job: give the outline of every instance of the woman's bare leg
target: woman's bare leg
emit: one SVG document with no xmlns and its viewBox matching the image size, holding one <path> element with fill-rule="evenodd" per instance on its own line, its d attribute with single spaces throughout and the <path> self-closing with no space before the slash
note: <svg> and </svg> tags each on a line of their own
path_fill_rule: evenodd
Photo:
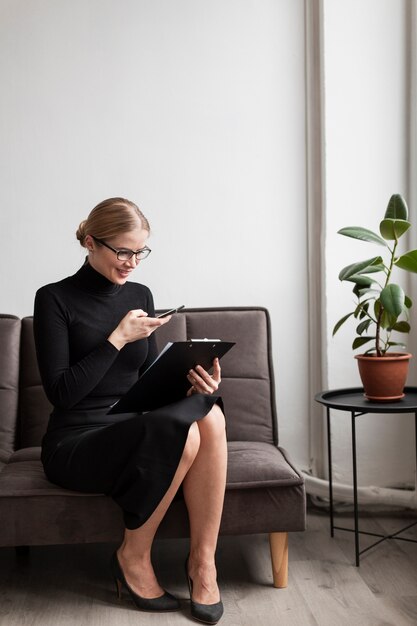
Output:
<svg viewBox="0 0 417 626">
<path fill-rule="evenodd" d="M 190 428 L 184 451 L 170 487 L 157 507 L 148 520 L 136 530 L 125 529 L 124 539 L 117 552 L 119 562 L 129 586 L 140 596 L 146 598 L 155 598 L 161 596 L 164 592 L 157 580 L 151 562 L 151 548 L 157 529 L 161 522 L 179 487 L 198 453 L 200 444 L 200 433 L 197 423 L 193 423 Z"/>
<path fill-rule="evenodd" d="M 190 554 L 188 568 L 190 576 L 193 582 L 193 601 L 204 604 L 212 604 L 218 602 L 220 598 L 216 579 L 215 554 L 224 499 L 227 463 L 227 448 L 224 415 L 216 404 L 207 416 L 197 422 L 200 434 L 200 444 L 198 452 L 183 482 L 183 490 L 190 521 Z"/>
</svg>

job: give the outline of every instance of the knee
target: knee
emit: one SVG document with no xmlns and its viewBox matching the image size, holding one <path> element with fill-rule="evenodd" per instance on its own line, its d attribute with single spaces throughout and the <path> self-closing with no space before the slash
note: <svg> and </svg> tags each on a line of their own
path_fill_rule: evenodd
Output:
<svg viewBox="0 0 417 626">
<path fill-rule="evenodd" d="M 203 437 L 219 438 L 224 437 L 225 433 L 225 419 L 224 415 L 222 411 L 218 405 L 214 405 L 208 414 L 203 418 L 197 422 L 200 432 L 200 436 Z"/>
<path fill-rule="evenodd" d="M 193 462 L 198 452 L 200 445 L 200 432 L 196 422 L 194 422 L 190 427 L 187 438 L 183 453 L 183 460 L 190 464 Z"/>
</svg>

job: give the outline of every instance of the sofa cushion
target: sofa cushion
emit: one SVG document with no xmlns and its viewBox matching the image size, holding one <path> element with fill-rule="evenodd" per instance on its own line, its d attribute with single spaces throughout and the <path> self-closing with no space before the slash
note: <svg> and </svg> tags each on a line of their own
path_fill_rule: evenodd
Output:
<svg viewBox="0 0 417 626">
<path fill-rule="evenodd" d="M 7 464 L 0 473 L 0 489 L 1 497 L 25 497 L 37 495 L 47 495 L 54 496 L 58 495 L 77 496 L 82 496 L 91 495 L 65 489 L 51 483 L 46 477 L 40 460 L 25 460 Z"/>
<path fill-rule="evenodd" d="M 13 453 L 9 451 L 10 452 L 5 451 L 0 448 L 0 464 L 7 464 L 10 458 Z"/>
<path fill-rule="evenodd" d="M 36 446 L 34 447 L 29 447 L 18 450 L 11 454 L 8 461 L 10 463 L 24 461 L 34 461 L 32 460 L 40 461 L 41 455 L 41 446 Z"/>
<path fill-rule="evenodd" d="M 227 489 L 254 489 L 264 487 L 302 485 L 304 481 L 302 477 L 290 462 L 286 451 L 273 445 L 260 442 L 232 442 L 228 443 Z"/>
<path fill-rule="evenodd" d="M 254 489 L 265 487 L 303 485 L 303 479 L 291 463 L 286 451 L 273 445 L 260 442 L 228 442 L 228 449 L 227 489 Z M 0 474 L 0 492 L 2 496 L 19 496 L 36 495 L 41 493 L 52 495 L 60 493 L 68 495 L 85 496 L 86 494 L 76 491 L 64 489 L 49 482 L 44 473 L 40 458 L 40 447 L 32 447 L 19 450 L 11 455 L 8 463 Z"/>
</svg>

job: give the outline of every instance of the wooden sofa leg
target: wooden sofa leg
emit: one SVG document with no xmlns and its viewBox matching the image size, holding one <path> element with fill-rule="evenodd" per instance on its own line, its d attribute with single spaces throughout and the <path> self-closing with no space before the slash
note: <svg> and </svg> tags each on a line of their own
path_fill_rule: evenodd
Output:
<svg viewBox="0 0 417 626">
<path fill-rule="evenodd" d="M 274 587 L 279 588 L 283 588 L 287 587 L 288 581 L 288 532 L 276 532 L 269 534 L 273 580 Z"/>
</svg>

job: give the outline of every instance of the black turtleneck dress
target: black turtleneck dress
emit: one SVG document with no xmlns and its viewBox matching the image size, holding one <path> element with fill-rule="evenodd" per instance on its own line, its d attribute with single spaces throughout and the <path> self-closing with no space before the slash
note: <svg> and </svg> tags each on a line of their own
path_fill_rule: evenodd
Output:
<svg viewBox="0 0 417 626">
<path fill-rule="evenodd" d="M 155 336 L 127 344 L 119 351 L 106 339 L 130 310 L 142 309 L 154 317 L 153 297 L 149 289 L 141 284 L 128 282 L 123 285 L 116 285 L 94 270 L 87 262 L 76 274 L 59 282 L 41 287 L 36 294 L 34 314 L 34 332 L 37 357 L 42 381 L 47 397 L 54 406 L 42 444 L 42 460 L 45 473 L 50 481 L 65 488 L 84 492 L 109 494 L 123 510 L 125 526 L 130 529 L 138 528 L 149 518 L 170 486 L 182 455 L 190 425 L 206 415 L 219 397 L 196 394 L 165 407 L 145 413 L 108 414 L 111 405 L 126 393 L 157 355 Z"/>
</svg>

